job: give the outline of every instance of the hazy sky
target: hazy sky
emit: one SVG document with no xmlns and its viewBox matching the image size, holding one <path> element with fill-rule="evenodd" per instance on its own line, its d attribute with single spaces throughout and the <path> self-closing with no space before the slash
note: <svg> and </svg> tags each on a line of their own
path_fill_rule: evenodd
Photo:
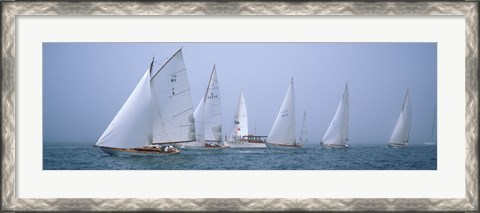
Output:
<svg viewBox="0 0 480 213">
<path fill-rule="evenodd" d="M 431 133 L 434 106 L 437 100 L 437 43 L 43 43 L 43 137 L 45 142 L 78 143 L 95 144 L 98 139 L 126 100 L 150 64 L 152 57 L 156 58 L 155 70 L 182 46 L 190 84 L 193 106 L 196 107 L 205 91 L 213 64 L 216 64 L 221 97 L 223 128 L 223 135 L 230 134 L 239 94 L 242 89 L 245 95 L 249 120 L 249 131 L 258 135 L 268 135 L 287 90 L 290 78 L 294 79 L 295 88 L 297 137 L 299 137 L 304 109 L 307 113 L 309 143 L 319 143 L 331 121 L 341 98 L 346 82 L 349 86 L 350 105 L 349 144 L 387 143 L 398 118 L 406 90 L 410 90 L 412 121 L 410 143 L 423 143 Z"/>
</svg>

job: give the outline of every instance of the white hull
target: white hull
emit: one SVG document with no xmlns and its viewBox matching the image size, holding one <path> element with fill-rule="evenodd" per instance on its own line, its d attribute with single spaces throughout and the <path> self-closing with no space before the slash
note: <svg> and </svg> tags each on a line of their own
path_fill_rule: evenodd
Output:
<svg viewBox="0 0 480 213">
<path fill-rule="evenodd" d="M 289 145 L 283 144 L 279 144 L 265 143 L 266 147 L 269 149 L 295 149 L 302 148 L 302 146 L 300 145 L 292 145 L 294 144 Z"/>
<path fill-rule="evenodd" d="M 181 152 L 179 151 L 175 152 L 171 152 L 151 151 L 140 151 L 133 149 L 125 149 L 115 148 L 103 147 L 99 147 L 101 150 L 108 154 L 112 156 L 167 156 L 173 154 L 177 154 Z"/>
<path fill-rule="evenodd" d="M 408 146 L 408 143 L 402 144 L 404 143 L 389 143 L 388 146 L 394 148 L 404 148 Z"/>
<path fill-rule="evenodd" d="M 322 144 L 323 147 L 328 148 L 347 148 L 350 146 L 347 144 Z"/>
<path fill-rule="evenodd" d="M 254 143 L 242 141 L 224 141 L 225 145 L 230 146 L 230 148 L 266 148 L 268 147 L 264 144 L 266 143 Z"/>
</svg>

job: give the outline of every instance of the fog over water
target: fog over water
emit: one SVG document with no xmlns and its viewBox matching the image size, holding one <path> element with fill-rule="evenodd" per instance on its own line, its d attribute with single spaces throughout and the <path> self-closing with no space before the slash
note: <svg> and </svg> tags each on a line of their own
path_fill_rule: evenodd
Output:
<svg viewBox="0 0 480 213">
<path fill-rule="evenodd" d="M 239 94 L 242 89 L 246 99 L 249 122 L 249 131 L 258 135 L 268 135 L 287 90 L 290 79 L 294 79 L 295 89 L 297 138 L 300 134 L 303 112 L 307 112 L 309 143 L 318 144 L 328 127 L 340 101 L 346 83 L 348 83 L 350 96 L 350 117 L 349 132 L 350 144 L 378 144 L 387 143 L 397 121 L 407 88 L 410 93 L 412 112 L 410 143 L 422 143 L 431 135 L 434 109 L 437 99 L 437 43 L 431 43 L 43 43 L 43 141 L 51 143 L 76 143 L 95 144 L 148 68 L 153 56 L 156 61 L 155 70 L 182 46 L 190 84 L 193 104 L 195 108 L 205 92 L 213 65 L 215 64 L 220 87 L 223 127 L 223 135 L 230 134 Z"/>
</svg>

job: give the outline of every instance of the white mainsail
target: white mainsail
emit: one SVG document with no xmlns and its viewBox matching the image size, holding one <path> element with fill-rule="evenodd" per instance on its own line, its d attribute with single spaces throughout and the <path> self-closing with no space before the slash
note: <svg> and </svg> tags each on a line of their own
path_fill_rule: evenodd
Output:
<svg viewBox="0 0 480 213">
<path fill-rule="evenodd" d="M 221 102 L 219 90 L 219 83 L 217 77 L 215 65 L 214 65 L 209 82 L 207 90 L 205 94 L 204 101 L 205 105 L 204 112 L 204 131 L 206 141 L 213 141 L 218 142 L 222 141 L 222 137 L 221 114 Z"/>
<path fill-rule="evenodd" d="M 195 129 L 192 104 L 190 90 L 186 68 L 184 62 L 181 48 L 167 61 L 151 79 L 151 84 L 154 109 L 153 115 L 154 119 L 153 126 L 153 143 L 157 144 L 166 143 L 190 142 L 195 140 Z"/>
<path fill-rule="evenodd" d="M 409 136 L 411 121 L 411 110 L 410 103 L 409 94 L 408 90 L 407 90 L 403 104 L 402 109 L 393 132 L 389 141 L 389 144 L 397 144 L 408 145 Z"/>
<path fill-rule="evenodd" d="M 298 141 L 301 145 L 302 144 L 308 143 L 308 136 L 307 125 L 306 112 L 304 112 L 303 120 L 300 136 Z"/>
<path fill-rule="evenodd" d="M 345 87 L 342 98 L 337 108 L 337 110 L 321 142 L 325 145 L 338 145 L 343 146 L 347 144 L 348 140 L 349 113 L 349 100 L 348 83 Z"/>
<path fill-rule="evenodd" d="M 290 145 L 295 144 L 296 139 L 295 138 L 295 106 L 294 90 L 293 79 L 292 79 L 284 99 L 282 105 L 278 114 L 271 130 L 267 138 L 267 143 L 276 144 Z"/>
<path fill-rule="evenodd" d="M 236 112 L 234 115 L 234 124 L 233 131 L 231 135 L 232 139 L 236 139 L 237 140 L 241 139 L 242 136 L 244 136 L 248 135 L 248 118 L 246 104 L 245 98 L 242 90 L 241 92 L 238 100 L 238 104 Z"/>
<path fill-rule="evenodd" d="M 96 146 L 123 148 L 135 148 L 145 146 L 151 143 L 152 139 L 152 127 L 153 119 L 152 115 L 153 109 L 150 85 L 150 69 L 148 69 L 143 76 L 133 91 L 99 139 L 96 144 Z"/>
</svg>

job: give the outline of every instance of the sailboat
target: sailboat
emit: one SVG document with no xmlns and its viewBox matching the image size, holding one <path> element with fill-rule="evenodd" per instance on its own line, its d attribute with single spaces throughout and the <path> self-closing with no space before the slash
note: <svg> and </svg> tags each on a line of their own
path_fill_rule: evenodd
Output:
<svg viewBox="0 0 480 213">
<path fill-rule="evenodd" d="M 176 154 L 181 151 L 177 149 L 171 144 L 195 141 L 195 130 L 194 125 L 193 110 L 186 68 L 183 59 L 182 49 L 179 49 L 157 72 L 152 75 L 153 59 L 149 69 L 145 73 L 131 94 L 108 126 L 95 145 L 108 154 L 113 156 L 126 155 L 149 155 L 170 154 Z"/>
<path fill-rule="evenodd" d="M 436 107 L 435 108 L 433 114 L 433 118 L 431 134 L 429 138 L 425 141 L 424 145 L 435 145 L 436 143 L 436 130 L 435 132 L 436 128 L 436 123 L 437 125 L 436 118 L 437 118 Z"/>
<path fill-rule="evenodd" d="M 228 148 L 228 146 L 224 145 L 222 141 L 221 111 L 220 96 L 219 89 L 219 85 L 217 77 L 215 65 L 214 65 L 211 73 L 207 89 L 199 104 L 195 110 L 194 114 L 196 134 L 196 141 L 192 143 L 187 143 L 183 144 L 183 148 L 188 149 L 218 148 Z"/>
<path fill-rule="evenodd" d="M 307 122 L 306 116 L 306 112 L 304 112 L 303 120 L 302 125 L 301 132 L 300 136 L 298 140 L 298 144 L 302 145 L 306 143 L 308 143 L 307 132 L 308 134 L 307 129 L 306 120 Z"/>
<path fill-rule="evenodd" d="M 291 79 L 290 84 L 278 114 L 271 130 L 267 138 L 266 143 L 267 148 L 295 148 L 302 147 L 296 142 L 295 131 L 295 105 L 294 90 L 293 79 Z"/>
<path fill-rule="evenodd" d="M 246 103 L 243 91 L 241 91 L 239 96 L 237 108 L 235 115 L 234 113 L 233 126 L 233 130 L 229 137 L 225 137 L 225 144 L 233 148 L 266 148 L 265 142 L 266 136 L 249 135 L 248 128 L 248 117 L 247 112 Z"/>
<path fill-rule="evenodd" d="M 348 143 L 349 112 L 349 99 L 348 84 L 346 84 L 341 100 L 337 108 L 337 110 L 327 130 L 322 139 L 321 144 L 325 147 L 340 148 L 349 146 Z"/>
<path fill-rule="evenodd" d="M 398 148 L 407 147 L 408 145 L 409 135 L 411 123 L 411 111 L 409 95 L 408 89 L 407 89 L 402 108 L 398 119 L 388 144 L 391 147 Z"/>
</svg>

